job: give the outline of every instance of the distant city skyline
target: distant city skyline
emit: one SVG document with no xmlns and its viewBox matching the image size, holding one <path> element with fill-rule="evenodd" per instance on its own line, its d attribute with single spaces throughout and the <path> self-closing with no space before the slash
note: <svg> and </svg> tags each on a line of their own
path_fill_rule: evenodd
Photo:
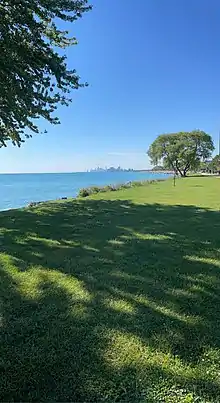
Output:
<svg viewBox="0 0 220 403">
<path fill-rule="evenodd" d="M 134 169 L 132 168 L 124 168 L 119 165 L 120 166 L 108 166 L 102 167 L 98 166 L 94 168 L 92 168 L 89 170 L 87 171 L 89 172 L 112 171 L 134 171 Z"/>
<path fill-rule="evenodd" d="M 54 172 L 85 172 L 91 169 L 95 169 L 99 166 L 104 168 L 105 166 L 109 167 L 112 166 L 116 167 L 121 166 L 125 169 L 133 168 L 134 169 L 148 169 L 151 165 L 148 157 L 146 153 L 133 153 L 119 152 L 101 153 L 95 154 L 87 152 L 81 154 L 72 152 L 68 149 L 64 151 L 61 146 L 60 152 L 55 152 L 51 150 L 50 153 L 51 158 L 48 161 L 47 150 L 43 150 L 41 157 L 44 162 L 42 165 L 37 162 L 38 155 L 26 153 L 25 144 L 20 149 L 10 146 L 10 153 L 8 153 L 9 149 L 1 149 L 0 151 L 2 158 L 0 158 L 0 173 L 22 173 L 29 172 L 27 173 Z M 5 162 L 4 157 L 6 153 L 10 155 Z M 30 140 L 34 146 L 35 140 L 34 138 Z"/>
</svg>

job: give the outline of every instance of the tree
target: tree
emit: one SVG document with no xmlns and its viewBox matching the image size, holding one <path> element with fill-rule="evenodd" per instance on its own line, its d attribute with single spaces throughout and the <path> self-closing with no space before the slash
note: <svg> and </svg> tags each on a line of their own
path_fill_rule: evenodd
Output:
<svg viewBox="0 0 220 403">
<path fill-rule="evenodd" d="M 209 168 L 213 171 L 220 171 L 220 155 L 216 155 L 209 164 Z"/>
<path fill-rule="evenodd" d="M 210 161 L 201 161 L 198 167 L 198 171 L 206 173 L 210 171 L 211 167 L 210 169 Z"/>
<path fill-rule="evenodd" d="M 151 145 L 148 151 L 148 154 L 151 159 L 152 164 L 156 165 L 161 162 L 165 168 L 172 169 L 175 173 L 185 177 L 188 171 L 196 169 L 202 160 L 209 158 L 214 148 L 211 136 L 200 130 L 196 130 L 191 132 L 184 132 L 160 135 Z"/>
<path fill-rule="evenodd" d="M 57 52 L 59 48 L 64 49 L 68 46 L 77 44 L 76 39 L 68 37 L 68 32 L 58 29 L 57 21 L 61 20 L 72 22 L 81 17 L 83 13 L 92 9 L 87 0 L 1 0 L 0 5 L 0 122 L 0 147 L 7 145 L 8 140 L 19 147 L 25 138 L 31 137 L 31 132 L 39 133 L 38 127 L 34 121 L 41 117 L 53 124 L 58 124 L 60 120 L 52 115 L 59 104 L 68 105 L 70 101 L 68 94 L 73 89 L 77 89 L 83 85 L 75 70 L 68 70 L 65 55 Z"/>
<path fill-rule="evenodd" d="M 160 165 L 157 165 L 153 167 L 152 170 L 153 171 L 163 171 L 164 169 L 164 167 Z"/>
</svg>

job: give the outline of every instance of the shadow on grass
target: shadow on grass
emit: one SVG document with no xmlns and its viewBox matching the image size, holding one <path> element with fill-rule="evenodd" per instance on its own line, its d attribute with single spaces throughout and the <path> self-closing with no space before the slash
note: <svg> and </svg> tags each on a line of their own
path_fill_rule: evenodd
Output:
<svg viewBox="0 0 220 403">
<path fill-rule="evenodd" d="M 156 355 L 170 354 L 174 361 L 177 356 L 186 367 L 195 368 L 204 360 L 204 354 L 211 349 L 218 352 L 217 363 L 220 356 L 220 251 L 219 247 L 220 219 L 219 212 L 200 209 L 194 206 L 139 205 L 124 201 L 85 200 L 60 204 L 52 203 L 37 208 L 0 213 L 1 239 L 1 257 L 0 317 L 1 323 L 0 400 L 9 401 L 143 401 L 152 402 L 159 401 L 161 388 L 166 387 L 170 391 L 175 384 L 203 398 L 220 401 L 220 387 L 214 379 L 200 372 L 194 377 L 176 374 L 171 364 L 165 368 L 153 359 L 146 360 L 138 350 L 141 346 Z M 134 339 L 139 347 L 135 347 Z"/>
</svg>

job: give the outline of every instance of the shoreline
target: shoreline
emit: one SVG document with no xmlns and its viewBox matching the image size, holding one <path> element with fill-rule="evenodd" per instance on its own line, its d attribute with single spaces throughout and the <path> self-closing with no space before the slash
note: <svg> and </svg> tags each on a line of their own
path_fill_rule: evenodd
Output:
<svg viewBox="0 0 220 403">
<path fill-rule="evenodd" d="M 115 170 L 116 171 L 111 171 L 105 170 L 107 171 L 79 171 L 55 172 L 4 172 L 0 172 L 0 176 L 11 175 L 52 175 L 81 174 L 94 174 L 99 173 L 97 174 L 104 173 L 140 173 L 159 174 L 171 174 L 174 172 L 172 171 L 165 171 L 159 170 L 161 171 L 149 170 L 130 170 L 132 171 L 127 170 L 123 170 L 119 171 Z"/>
<path fill-rule="evenodd" d="M 59 173 L 57 177 L 50 173 L 48 179 L 46 174 L 33 175 L 24 174 L 19 181 L 16 178 L 8 179 L 12 175 L 8 175 L 1 181 L 2 191 L 0 203 L 0 211 L 8 211 L 27 207 L 51 201 L 66 199 L 76 199 L 82 189 L 89 188 L 110 187 L 114 188 L 119 186 L 128 187 L 128 184 L 135 182 L 146 182 L 154 180 L 165 180 L 169 178 L 170 174 L 162 172 L 161 173 L 153 172 L 134 173 L 130 175 L 127 173 L 120 175 L 122 173 L 113 174 L 109 172 L 102 175 L 88 175 L 88 173 L 84 173 L 83 176 L 75 174 L 60 175 Z"/>
<path fill-rule="evenodd" d="M 116 185 L 96 186 L 89 187 L 80 189 L 80 190 L 76 198 L 85 198 L 95 194 L 105 193 L 109 192 L 113 192 L 130 189 L 133 188 L 142 187 L 155 183 L 166 181 L 168 178 L 161 178 L 156 179 L 151 179 L 140 181 L 131 181 L 129 182 Z"/>
</svg>

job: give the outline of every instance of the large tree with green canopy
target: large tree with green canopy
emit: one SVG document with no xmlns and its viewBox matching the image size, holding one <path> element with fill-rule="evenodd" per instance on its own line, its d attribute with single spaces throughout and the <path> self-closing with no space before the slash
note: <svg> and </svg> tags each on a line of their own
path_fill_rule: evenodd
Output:
<svg viewBox="0 0 220 403">
<path fill-rule="evenodd" d="M 151 145 L 148 151 L 148 154 L 151 160 L 152 164 L 157 165 L 158 163 L 162 163 L 164 167 L 173 170 L 174 172 L 182 177 L 186 177 L 188 170 L 195 170 L 199 165 L 201 161 L 208 159 L 211 155 L 214 148 L 213 142 L 211 136 L 200 130 L 196 130 L 189 132 L 183 132 L 159 135 Z"/>
<path fill-rule="evenodd" d="M 70 101 L 68 93 L 73 89 L 77 89 L 83 85 L 75 70 L 69 70 L 66 63 L 66 57 L 57 49 L 76 44 L 76 38 L 70 38 L 67 31 L 59 30 L 59 20 L 73 22 L 82 16 L 87 11 L 92 9 L 87 0 L 1 0 L 0 5 L 0 132 L 0 147 L 6 146 L 8 141 L 19 147 L 26 137 L 30 137 L 32 132 L 38 133 L 39 129 L 35 119 L 42 118 L 54 124 L 58 124 L 60 119 L 52 114 L 59 104 L 68 105 Z"/>
</svg>

